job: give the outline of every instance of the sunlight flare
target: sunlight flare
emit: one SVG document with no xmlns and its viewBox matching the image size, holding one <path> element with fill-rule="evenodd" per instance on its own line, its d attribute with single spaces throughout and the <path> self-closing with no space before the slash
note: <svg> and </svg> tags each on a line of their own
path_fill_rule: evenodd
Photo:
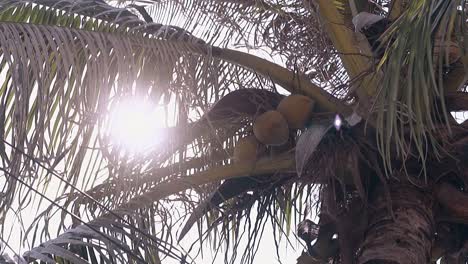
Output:
<svg viewBox="0 0 468 264">
<path fill-rule="evenodd" d="M 161 140 L 162 135 L 161 130 L 165 122 L 164 108 L 151 103 L 146 100 L 138 99 L 132 98 L 134 99 L 128 99 L 118 102 L 112 109 L 110 117 L 110 137 L 113 144 L 116 144 L 123 148 L 124 151 L 134 153 L 140 153 L 148 150 L 156 146 Z"/>
<path fill-rule="evenodd" d="M 334 122 L 334 126 L 336 130 L 340 130 L 341 126 L 342 126 L 342 122 L 341 117 L 337 114 L 335 117 Z"/>
</svg>

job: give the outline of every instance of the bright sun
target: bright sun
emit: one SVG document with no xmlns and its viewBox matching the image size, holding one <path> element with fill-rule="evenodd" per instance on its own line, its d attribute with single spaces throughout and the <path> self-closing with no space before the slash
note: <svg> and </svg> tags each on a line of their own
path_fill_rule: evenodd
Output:
<svg viewBox="0 0 468 264">
<path fill-rule="evenodd" d="M 145 100 L 137 99 L 134 98 L 121 101 L 114 106 L 111 111 L 110 122 L 110 134 L 112 143 L 121 146 L 126 152 L 137 153 L 141 153 L 155 147 L 156 144 L 161 141 L 161 128 L 164 126 L 165 120 L 164 110 L 160 107 Z"/>
</svg>

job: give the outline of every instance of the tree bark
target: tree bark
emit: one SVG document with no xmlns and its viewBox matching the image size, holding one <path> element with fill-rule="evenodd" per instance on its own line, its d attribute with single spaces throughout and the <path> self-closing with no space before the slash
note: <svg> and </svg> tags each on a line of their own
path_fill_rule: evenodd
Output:
<svg viewBox="0 0 468 264">
<path fill-rule="evenodd" d="M 392 202 L 390 204 L 385 197 L 383 187 L 377 187 L 371 196 L 370 216 L 368 228 L 363 242 L 358 253 L 358 264 L 423 264 L 430 263 L 431 257 L 431 247 L 434 236 L 434 224 L 432 208 L 432 202 L 430 193 L 407 182 L 395 182 L 389 182 L 390 195 Z"/>
</svg>

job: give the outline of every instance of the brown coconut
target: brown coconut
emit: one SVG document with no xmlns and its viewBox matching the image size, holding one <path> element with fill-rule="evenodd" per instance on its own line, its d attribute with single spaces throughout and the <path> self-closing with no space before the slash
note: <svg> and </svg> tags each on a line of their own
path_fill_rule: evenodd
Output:
<svg viewBox="0 0 468 264">
<path fill-rule="evenodd" d="M 259 157 L 261 155 L 265 152 L 265 146 L 264 146 L 257 140 L 255 136 L 251 135 L 253 136 L 249 136 L 239 139 L 234 149 L 234 160 L 237 162 L 241 162 L 256 161 Z"/>
<path fill-rule="evenodd" d="M 443 40 L 439 38 L 437 38 L 434 42 L 433 61 L 435 65 L 438 65 L 440 56 L 444 57 L 443 58 L 443 63 L 447 65 L 453 64 L 454 63 L 461 58 L 461 51 L 460 47 L 457 42 L 452 41 L 448 40 Z M 447 54 L 448 56 L 448 62 L 447 59 Z"/>
<path fill-rule="evenodd" d="M 277 111 L 271 110 L 258 116 L 255 121 L 253 127 L 254 134 L 258 140 L 262 143 L 266 145 L 282 145 L 288 141 L 289 133 L 288 123 L 281 113 Z"/>
<path fill-rule="evenodd" d="M 289 128 L 296 129 L 304 128 L 307 122 L 310 118 L 314 104 L 313 100 L 306 96 L 298 94 L 294 94 L 284 98 L 281 101 L 277 108 L 278 111 L 284 116 L 288 123 Z"/>
</svg>

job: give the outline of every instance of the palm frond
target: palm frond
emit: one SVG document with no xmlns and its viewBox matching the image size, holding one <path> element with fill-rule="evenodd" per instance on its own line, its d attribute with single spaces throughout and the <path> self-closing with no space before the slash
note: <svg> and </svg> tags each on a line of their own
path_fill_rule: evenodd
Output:
<svg viewBox="0 0 468 264">
<path fill-rule="evenodd" d="M 266 226 L 270 222 L 275 243 L 290 242 L 291 227 L 304 217 L 304 207 L 330 209 L 327 217 L 336 218 L 355 200 L 360 205 L 366 204 L 368 178 L 385 183 L 374 141 L 358 133 L 366 129 L 360 126 L 329 129 L 336 112 L 347 118 L 353 111 L 349 103 L 356 103 L 361 110 L 368 113 L 377 131 L 377 144 L 388 172 L 393 164 L 410 157 L 424 164 L 429 149 L 439 151 L 445 142 L 432 131 L 448 123 L 446 102 L 453 101 L 454 91 L 466 89 L 466 27 L 466 8 L 461 1 L 413 1 L 405 12 L 398 8 L 403 1 L 375 0 L 306 1 L 268 0 L 113 1 L 93 0 L 7 0 L 0 3 L 0 159 L 0 182 L 4 183 L 0 205 L 1 238 L 8 243 L 12 232 L 5 228 L 12 221 L 17 223 L 23 246 L 31 249 L 24 255 L 28 261 L 88 263 L 160 263 L 168 258 L 184 263 L 193 262 L 209 243 L 217 256 L 222 250 L 226 261 L 252 263 Z M 278 94 L 278 87 L 310 97 L 316 102 L 310 128 L 291 130 L 288 144 L 281 147 L 264 146 L 271 153 L 254 164 L 233 162 L 232 153 L 240 138 L 252 134 L 252 124 L 258 114 L 276 108 L 283 95 Z M 111 139 L 109 111 L 122 99 L 136 97 L 160 105 L 166 123 L 160 143 L 143 153 L 130 153 Z M 350 24 L 352 14 L 364 10 L 399 18 L 381 40 L 387 40 L 388 48 L 377 70 L 373 71 L 367 45 L 358 39 Z M 432 38 L 436 33 L 445 38 L 456 37 L 465 50 L 457 68 L 446 69 L 446 56 L 440 56 L 435 70 Z M 198 239 L 186 252 L 175 238 L 197 224 Z M 323 260 L 350 258 L 350 252 L 338 251 L 336 244 Z M 265 49 L 274 58 L 264 59 L 243 52 L 238 49 Z M 333 227 L 325 236 L 328 242 L 337 231 Z M 376 95 L 375 109 L 366 108 Z M 295 170 L 294 151 L 299 161 Z M 285 67 L 271 61 L 284 61 Z M 403 73 L 404 78 L 388 73 Z"/>
<path fill-rule="evenodd" d="M 2 98 L 2 158 L 7 194 L 2 201 L 2 220 L 7 219 L 11 208 L 37 206 L 37 211 L 31 225 L 25 227 L 25 233 L 32 236 L 32 243 L 50 240 L 53 223 L 58 219 L 57 232 L 99 216 L 145 195 L 144 182 L 139 182 L 140 176 L 155 169 L 167 169 L 192 158 L 200 163 L 179 169 L 182 175 L 190 175 L 227 162 L 229 155 L 217 160 L 209 158 L 227 146 L 231 149 L 234 140 L 249 122 L 231 123 L 231 128 L 222 125 L 224 132 L 208 133 L 212 127 L 203 127 L 179 134 L 181 138 L 168 141 L 157 151 L 151 152 L 135 161 L 135 157 L 121 157 L 119 148 L 109 144 L 105 137 L 106 115 L 113 102 L 123 96 L 142 96 L 157 103 L 165 104 L 175 99 L 177 131 L 187 131 L 189 120 L 199 113 L 204 113 L 222 96 L 233 90 L 248 87 L 272 89 L 272 83 L 255 72 L 269 76 L 277 82 L 282 82 L 277 73 L 286 74 L 282 79 L 291 78 L 282 84 L 289 88 L 309 90 L 309 94 L 318 96 L 328 110 L 336 107 L 327 100 L 335 100 L 307 80 L 290 83 L 295 74 L 265 61 L 257 60 L 263 66 L 256 71 L 254 66 L 235 59 L 230 53 L 199 42 L 145 31 L 129 30 L 124 23 L 120 25 L 103 20 L 83 17 L 91 9 L 69 9 L 77 12 L 68 12 L 41 5 L 13 1 L 11 5 L 3 5 L 0 15 L 0 44 L 2 55 L 1 70 L 6 75 L 0 94 Z M 147 230 L 147 224 L 138 224 L 130 235 L 111 228 L 110 223 L 95 227 L 108 235 L 100 238 L 92 238 L 88 244 L 66 240 L 72 244 L 89 248 L 88 257 L 96 250 L 110 249 L 107 262 L 122 259 L 149 260 L 142 248 L 169 254 L 175 249 L 164 249 L 162 243 L 154 243 L 155 237 L 168 235 L 172 226 L 169 222 L 162 230 Z M 103 202 L 91 199 L 89 204 L 71 203 L 85 191 L 102 182 L 102 177 L 121 183 L 120 187 L 127 186 L 124 181 L 133 181 L 140 186 L 136 189 L 118 189 L 112 184 L 113 191 L 120 190 L 119 198 L 111 197 Z M 157 199 L 147 202 L 142 210 L 148 210 L 152 213 L 139 215 L 142 222 L 152 222 L 155 214 L 163 217 L 168 214 L 167 205 Z M 68 258 L 69 252 L 56 247 L 63 242 L 50 241 L 50 247 L 39 247 L 31 252 L 31 257 L 50 254 Z M 131 248 L 117 248 L 110 242 L 121 235 L 131 241 L 137 236 L 148 241 Z M 176 172 L 173 177 L 163 172 L 156 183 L 176 179 L 181 174 Z M 125 230 L 132 225 L 124 221 L 119 229 Z M 188 194 L 181 194 L 182 199 L 189 201 Z M 121 252 L 137 252 L 124 257 Z M 107 239 L 109 243 L 102 244 L 98 241 Z"/>
<path fill-rule="evenodd" d="M 404 14 L 391 26 L 386 37 L 387 41 L 392 41 L 381 63 L 381 69 L 390 74 L 384 74 L 382 85 L 376 102 L 377 112 L 377 122 L 379 147 L 386 163 L 387 173 L 391 173 L 390 161 L 394 154 L 405 161 L 410 156 L 416 156 L 424 164 L 431 150 L 437 157 L 441 150 L 432 132 L 436 124 L 447 122 L 447 112 L 443 96 L 444 91 L 441 67 L 437 66 L 439 70 L 437 75 L 434 67 L 433 52 L 434 38 L 437 32 L 442 35 L 448 37 L 445 33 L 449 28 L 453 17 L 457 15 L 457 9 L 461 5 L 456 1 L 412 1 Z"/>
<path fill-rule="evenodd" d="M 368 116 L 368 108 L 372 96 L 376 93 L 379 79 L 379 71 L 369 75 L 372 70 L 372 54 L 369 45 L 365 39 L 361 36 L 357 34 L 353 34 L 352 28 L 344 22 L 349 20 L 345 20 L 345 15 L 339 12 L 334 2 L 328 1 L 318 1 L 318 5 L 319 11 L 323 18 L 324 25 L 328 30 L 329 36 L 334 46 L 340 54 L 343 65 L 351 79 L 355 81 L 353 91 L 355 91 L 359 100 L 359 103 L 363 109 L 359 109 L 359 114 Z M 341 8 L 345 10 L 350 7 L 346 0 L 344 2 L 338 1 L 341 5 Z M 361 42 L 357 38 L 361 37 Z"/>
<path fill-rule="evenodd" d="M 108 173 L 107 177 L 125 177 L 127 173 L 111 165 L 119 163 L 119 157 L 113 154 L 119 150 L 105 151 L 109 146 L 96 131 L 105 124 L 105 115 L 113 97 L 138 94 L 148 95 L 153 100 L 157 102 L 175 93 L 180 95 L 179 100 L 194 98 L 206 98 L 202 101 L 190 99 L 190 107 L 205 110 L 215 99 L 205 95 L 212 89 L 221 93 L 247 84 L 243 80 L 250 79 L 249 86 L 264 83 L 254 73 L 231 64 L 213 60 L 203 45 L 180 41 L 154 43 L 155 39 L 145 38 L 138 32 L 134 33 L 97 20 L 83 19 L 79 15 L 65 13 L 40 6 L 27 4 L 5 7 L 1 15 L 1 26 L 2 70 L 6 77 L 1 91 L 2 101 L 2 156 L 3 168 L 11 175 L 18 175 L 19 179 L 50 197 L 57 197 L 58 201 L 69 192 L 86 189 L 95 184 L 104 173 Z M 40 195 L 36 201 L 30 199 L 37 196 L 13 178 L 3 174 L 6 195 L 2 201 L 2 221 L 6 220 L 9 208 L 35 206 L 42 209 L 47 201 Z M 41 240 L 48 238 L 51 231 L 48 226 L 53 210 L 49 209 L 39 214 L 29 230 L 44 227 Z M 146 163 L 158 168 L 165 161 L 151 156 Z M 64 178 L 68 184 L 56 180 L 50 170 Z M 66 213 L 62 211 L 62 224 L 55 228 L 62 229 L 67 225 L 64 221 Z M 182 111 L 187 109 L 186 101 L 179 101 Z M 176 75 L 181 83 L 175 83 L 169 75 Z M 168 68 L 163 62 L 171 61 L 176 64 Z M 239 79 L 243 82 L 232 83 L 231 79 Z M 86 181 L 81 181 L 82 175 L 86 175 Z M 49 169 L 37 166 L 38 162 Z M 112 203 L 104 205 L 112 208 Z M 137 84 L 138 91 L 132 88 Z M 198 55 L 190 53 L 197 50 Z M 139 171 L 140 165 L 134 167 Z M 17 206 L 15 199 L 20 201 Z"/>
<path fill-rule="evenodd" d="M 224 166 L 186 177 L 175 179 L 161 183 L 143 194 L 132 199 L 127 203 L 114 210 L 112 214 L 106 214 L 83 225 L 79 225 L 71 229 L 54 239 L 49 240 L 46 244 L 34 248 L 25 255 L 32 254 L 35 258 L 39 258 L 38 254 L 51 254 L 71 260 L 70 252 L 56 246 L 66 242 L 76 246 L 82 244 L 81 240 L 85 238 L 96 239 L 99 241 L 108 241 L 114 239 L 115 233 L 128 237 L 132 242 L 140 241 L 136 244 L 143 249 L 155 247 L 143 242 L 148 241 L 137 237 L 132 237 L 133 233 L 126 233 L 125 230 L 132 229 L 131 225 L 124 226 L 113 220 L 115 214 L 120 215 L 133 215 L 136 210 L 140 208 L 146 207 L 163 198 L 200 185 L 245 175 L 256 176 L 254 175 L 290 170 L 294 164 L 292 159 L 287 157 L 279 157 L 274 160 L 259 161 L 253 168 L 251 163 L 241 164 L 228 166 Z M 116 242 L 117 240 L 105 247 L 113 253 L 115 246 L 125 247 L 127 245 Z M 102 235 L 104 233 L 97 231 L 102 228 L 106 230 L 110 229 L 114 235 L 110 236 Z M 85 246 L 94 246 L 89 243 Z M 138 261 L 138 256 L 133 257 Z M 77 241 L 71 241 L 74 237 Z M 172 253 L 173 251 L 167 251 Z"/>
<path fill-rule="evenodd" d="M 341 53 L 333 48 L 326 32 L 321 25 L 320 16 L 314 3 L 309 1 L 261 1 L 257 0 L 237 1 L 192 0 L 183 2 L 173 1 L 119 1 L 121 6 L 138 5 L 145 8 L 155 21 L 159 23 L 176 25 L 189 31 L 210 43 L 223 47 L 239 47 L 249 50 L 254 47 L 267 53 L 276 61 L 283 61 L 287 68 L 303 73 L 307 79 L 322 87 L 327 87 L 337 98 L 346 96 L 349 86 L 349 78 L 342 68 L 340 57 Z M 174 17 L 175 11 L 180 15 Z"/>
</svg>

